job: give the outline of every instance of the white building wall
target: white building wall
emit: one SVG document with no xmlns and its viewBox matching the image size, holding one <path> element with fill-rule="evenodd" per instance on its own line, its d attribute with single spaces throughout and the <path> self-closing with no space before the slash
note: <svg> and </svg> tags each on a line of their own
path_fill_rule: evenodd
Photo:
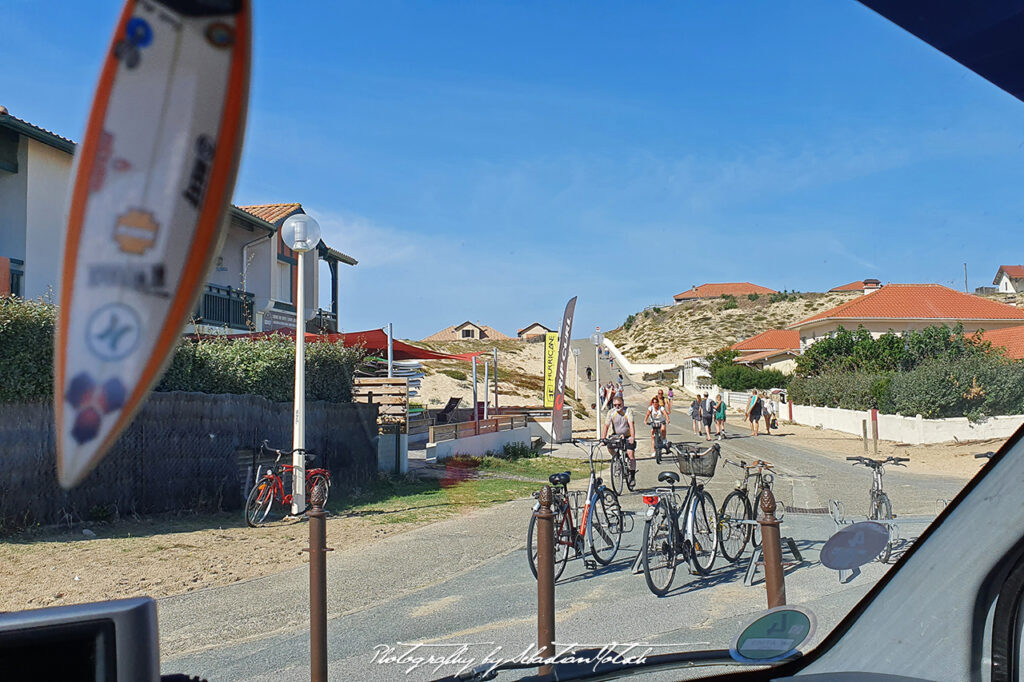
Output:
<svg viewBox="0 0 1024 682">
<path fill-rule="evenodd" d="M 28 146 L 28 161 L 25 168 L 19 168 L 19 174 L 27 171 L 25 245 L 25 298 L 33 298 L 50 295 L 56 300 L 59 285 L 64 238 L 66 231 L 66 213 L 73 156 L 35 140 L 26 139 Z"/>
<path fill-rule="evenodd" d="M 853 331 L 862 326 L 876 339 L 891 330 L 897 333 L 915 330 L 919 331 L 929 327 L 945 324 L 951 327 L 959 323 L 963 323 L 965 334 L 971 334 L 982 329 L 987 330 L 1021 326 L 1022 320 L 1011 320 L 1005 321 L 987 320 L 924 319 L 906 320 L 892 319 L 894 320 L 855 320 L 831 321 L 812 328 L 800 328 L 801 353 L 816 341 L 829 337 L 841 326 L 845 329 Z"/>
</svg>

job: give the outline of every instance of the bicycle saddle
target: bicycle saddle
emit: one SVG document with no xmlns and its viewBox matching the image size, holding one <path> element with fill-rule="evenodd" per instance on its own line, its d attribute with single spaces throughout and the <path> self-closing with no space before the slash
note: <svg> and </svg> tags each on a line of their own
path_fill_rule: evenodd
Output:
<svg viewBox="0 0 1024 682">
<path fill-rule="evenodd" d="M 664 471 L 659 474 L 658 479 L 659 482 L 670 482 L 673 484 L 679 482 L 680 478 L 679 474 L 672 471 Z"/>
<path fill-rule="evenodd" d="M 563 486 L 567 485 L 570 481 L 571 477 L 571 473 L 568 471 L 559 473 L 553 474 L 549 476 L 549 480 L 552 485 L 558 485 Z"/>
</svg>

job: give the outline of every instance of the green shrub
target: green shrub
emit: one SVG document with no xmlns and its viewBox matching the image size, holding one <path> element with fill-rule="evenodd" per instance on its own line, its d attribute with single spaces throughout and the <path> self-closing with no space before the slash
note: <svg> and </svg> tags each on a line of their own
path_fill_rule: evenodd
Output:
<svg viewBox="0 0 1024 682">
<path fill-rule="evenodd" d="M 0 297 L 0 403 L 50 400 L 52 395 L 53 371 L 53 337 L 56 314 L 56 306 L 47 303 Z"/>
<path fill-rule="evenodd" d="M 757 301 L 760 296 L 756 293 L 752 293 L 747 296 L 748 300 L 753 301 Z"/>
<path fill-rule="evenodd" d="M 167 369 L 155 390 L 259 395 L 274 401 L 291 401 L 293 397 L 294 371 L 294 341 L 281 335 L 264 339 L 232 341 L 218 337 L 208 337 L 198 341 L 182 340 L 175 349 Z M 0 402 L 52 401 L 53 334 L 56 312 L 55 306 L 39 302 L 0 299 L 0 393 Z M 339 402 L 351 402 L 353 369 L 363 356 L 363 350 L 330 343 L 311 343 L 306 346 L 306 399 Z"/>
<path fill-rule="evenodd" d="M 781 372 L 773 369 L 761 370 L 744 365 L 733 365 L 727 366 L 720 366 L 712 375 L 716 384 L 722 388 L 729 390 L 743 391 L 753 389 L 785 388 L 789 382 L 789 377 Z"/>
<path fill-rule="evenodd" d="M 731 298 L 721 305 L 720 310 L 729 310 L 738 308 L 738 303 L 735 298 L 729 297 Z"/>
<path fill-rule="evenodd" d="M 450 369 L 444 369 L 439 372 L 448 376 L 453 379 L 460 381 L 464 381 L 468 379 L 466 373 L 460 370 Z"/>
<path fill-rule="evenodd" d="M 625 320 L 622 326 L 623 329 L 627 330 L 635 323 L 636 319 L 636 314 L 629 314 Z"/>
</svg>

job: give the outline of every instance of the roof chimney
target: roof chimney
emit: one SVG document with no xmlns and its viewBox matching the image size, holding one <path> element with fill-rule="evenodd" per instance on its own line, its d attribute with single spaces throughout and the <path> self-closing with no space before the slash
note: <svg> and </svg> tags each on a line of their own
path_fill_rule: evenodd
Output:
<svg viewBox="0 0 1024 682">
<path fill-rule="evenodd" d="M 865 279 L 863 293 L 867 294 L 877 290 L 881 288 L 881 284 L 880 280 L 876 279 Z"/>
</svg>

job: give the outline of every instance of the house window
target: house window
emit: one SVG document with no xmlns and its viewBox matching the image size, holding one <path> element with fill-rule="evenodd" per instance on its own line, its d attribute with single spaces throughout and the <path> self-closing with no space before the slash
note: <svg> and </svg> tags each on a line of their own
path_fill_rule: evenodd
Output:
<svg viewBox="0 0 1024 682">
<path fill-rule="evenodd" d="M 279 261 L 275 264 L 274 279 L 274 298 L 280 301 L 289 303 L 293 302 L 292 275 L 292 267 L 288 262 Z"/>
<path fill-rule="evenodd" d="M 462 330 L 462 338 L 466 339 L 467 338 L 474 338 L 474 330 L 470 329 L 466 329 Z"/>
</svg>

